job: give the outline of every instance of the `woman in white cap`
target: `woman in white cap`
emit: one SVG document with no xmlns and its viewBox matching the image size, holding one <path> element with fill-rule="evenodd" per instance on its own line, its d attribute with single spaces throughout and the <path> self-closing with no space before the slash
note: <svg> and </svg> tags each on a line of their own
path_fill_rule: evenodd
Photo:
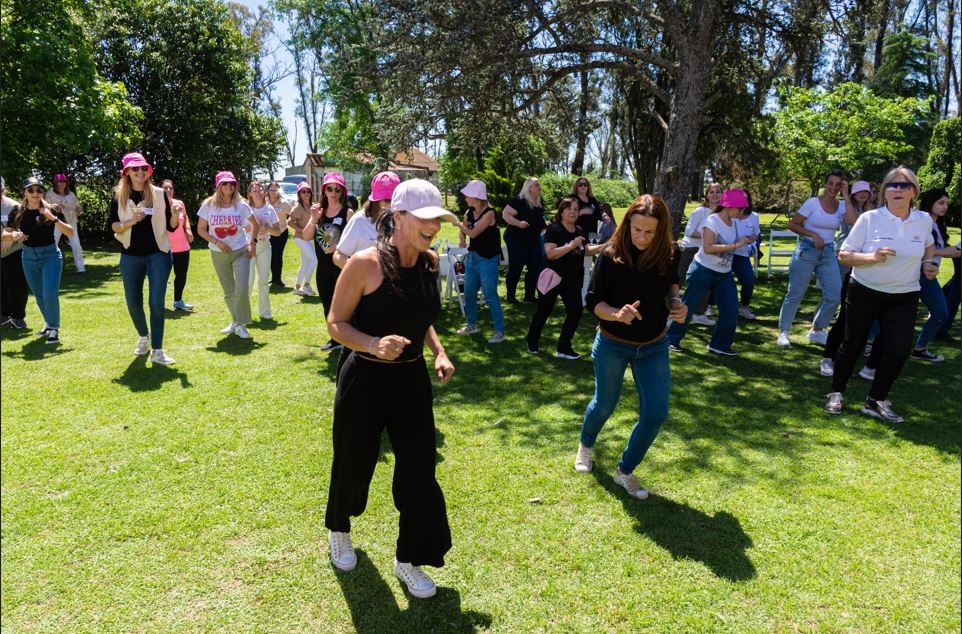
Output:
<svg viewBox="0 0 962 634">
<path fill-rule="evenodd" d="M 164 190 L 154 186 L 151 180 L 152 168 L 140 153 L 129 153 L 123 157 L 121 174 L 109 212 L 111 227 L 117 240 L 121 243 L 120 269 L 128 311 L 139 336 L 134 352 L 138 356 L 150 353 L 150 362 L 161 365 L 169 365 L 175 361 L 163 351 L 166 289 L 172 265 L 171 247 L 169 232 L 179 225 L 179 215 L 173 212 L 172 202 Z M 143 306 L 143 286 L 146 278 L 148 286 L 149 329 Z"/>
<path fill-rule="evenodd" d="M 249 185 L 247 189 L 247 200 L 258 227 L 258 234 L 247 236 L 256 246 L 254 259 L 250 271 L 249 287 L 253 289 L 256 276 L 258 293 L 258 315 L 263 320 L 269 320 L 273 319 L 270 300 L 270 272 L 273 245 L 270 241 L 270 236 L 276 236 L 280 234 L 280 224 L 278 216 L 272 206 L 267 202 L 264 187 L 260 181 L 255 179 Z"/>
<path fill-rule="evenodd" d="M 457 217 L 443 208 L 439 191 L 428 181 L 413 179 L 400 184 L 393 192 L 390 214 L 381 215 L 376 248 L 359 251 L 347 261 L 338 283 L 328 321 L 330 336 L 351 350 L 342 369 L 334 401 L 333 444 L 334 453 L 325 522 L 329 535 L 331 561 L 339 570 L 351 571 L 358 563 L 350 538 L 351 516 L 358 516 L 365 510 L 370 482 L 377 462 L 382 431 L 386 429 L 395 457 L 393 500 L 400 514 L 394 571 L 413 596 L 424 599 L 437 593 L 435 583 L 420 567 L 424 565 L 441 566 L 452 544 L 444 497 L 435 476 L 436 446 L 432 388 L 423 353 L 425 344 L 434 355 L 434 374 L 443 385 L 455 371 L 432 325 L 440 312 L 440 296 L 437 283 L 439 258 L 429 249 L 443 218 L 457 224 Z"/>
<path fill-rule="evenodd" d="M 234 334 L 243 339 L 248 339 L 252 337 L 247 328 L 252 321 L 250 299 L 250 274 L 251 260 L 255 254 L 256 244 L 248 241 L 248 235 L 259 235 L 259 226 L 248 204 L 243 201 L 237 192 L 237 180 L 230 171 L 220 171 L 215 178 L 215 192 L 203 202 L 198 215 L 197 235 L 209 242 L 213 265 L 223 290 L 226 303 L 231 315 L 231 322 L 221 330 L 221 334 Z"/>
<path fill-rule="evenodd" d="M 317 294 L 310 284 L 311 279 L 317 266 L 317 259 L 312 238 L 304 238 L 304 229 L 311 219 L 312 197 L 313 193 L 311 187 L 307 181 L 303 181 L 297 187 L 297 203 L 291 210 L 287 222 L 288 226 L 293 233 L 295 243 L 301 254 L 300 264 L 297 273 L 295 284 L 294 293 L 300 295 L 315 296 Z"/>
<path fill-rule="evenodd" d="M 478 309 L 478 291 L 480 286 L 492 316 L 494 332 L 488 341 L 491 345 L 505 341 L 504 318 L 497 290 L 501 250 L 500 236 L 495 210 L 488 205 L 486 187 L 481 180 L 472 180 L 461 190 L 468 206 L 464 221 L 459 224 L 461 247 L 465 246 L 465 238 L 469 236 L 468 255 L 465 261 L 464 286 L 464 301 L 467 324 L 458 330 L 457 334 L 473 334 L 480 331 L 477 325 Z"/>
<path fill-rule="evenodd" d="M 1 248 L 2 260 L 0 267 L 0 310 L 0 325 L 10 324 L 14 328 L 18 330 L 26 329 L 25 311 L 28 298 L 28 286 L 24 276 L 22 258 L 22 243 L 26 238 L 22 232 L 7 228 L 13 211 L 17 208 L 19 202 L 6 196 L 5 182 L 0 176 L 0 222 L 4 228 Z"/>
<path fill-rule="evenodd" d="M 400 182 L 399 176 L 392 172 L 380 172 L 374 176 L 371 182 L 371 194 L 359 213 L 355 213 L 348 221 L 341 235 L 333 255 L 333 263 L 342 269 L 349 258 L 355 253 L 376 244 L 377 236 L 376 223 L 382 213 L 390 210 L 391 197 L 394 190 Z"/>
<path fill-rule="evenodd" d="M 45 327 L 36 334 L 46 338 L 47 344 L 59 344 L 60 314 L 59 292 L 62 269 L 62 255 L 54 237 L 56 228 L 69 237 L 73 231 L 60 209 L 44 200 L 45 186 L 38 177 L 30 177 L 23 182 L 23 202 L 11 212 L 7 232 L 9 239 L 22 243 L 22 262 L 25 278 L 45 321 Z"/>
<path fill-rule="evenodd" d="M 707 348 L 711 352 L 725 356 L 735 356 L 736 352 L 732 348 L 736 327 L 738 311 L 738 293 L 732 269 L 733 254 L 741 247 L 752 243 L 756 239 L 752 236 L 737 237 L 734 219 L 743 215 L 743 210 L 749 207 L 749 200 L 742 189 L 728 189 L 721 195 L 718 205 L 701 226 L 702 244 L 688 271 L 686 288 L 682 300 L 689 311 L 686 319 L 683 323 L 674 322 L 670 324 L 666 337 L 669 349 L 676 352 L 682 351 L 681 341 L 686 335 L 693 308 L 699 306 L 708 292 L 713 292 L 719 309 L 718 319 Z"/>
<path fill-rule="evenodd" d="M 62 173 L 57 173 L 53 179 L 53 189 L 46 192 L 45 199 L 52 204 L 59 206 L 68 222 L 73 230 L 72 234 L 68 238 L 74 261 L 76 271 L 79 275 L 85 273 L 85 268 L 82 248 L 80 243 L 78 227 L 78 219 L 83 210 L 75 194 L 69 187 L 68 177 Z M 55 240 L 59 241 L 61 233 L 58 229 L 55 233 Z"/>
<path fill-rule="evenodd" d="M 179 221 L 178 226 L 175 230 L 169 231 L 173 264 L 173 310 L 191 311 L 194 306 L 182 300 L 189 268 L 191 244 L 194 238 L 189 217 L 184 202 L 175 198 L 174 182 L 170 179 L 164 179 L 161 184 L 162 189 L 169 196 L 174 212 L 178 215 Z"/>
<path fill-rule="evenodd" d="M 322 184 L 323 193 L 320 204 L 312 205 L 310 218 L 303 232 L 304 240 L 313 240 L 317 262 L 316 273 L 317 291 L 323 306 L 326 320 L 329 311 L 340 269 L 334 262 L 334 254 L 342 232 L 354 212 L 347 203 L 347 190 L 344 178 L 339 172 L 330 172 L 325 175 Z M 332 339 L 322 346 L 321 350 L 332 350 L 341 347 Z"/>
</svg>

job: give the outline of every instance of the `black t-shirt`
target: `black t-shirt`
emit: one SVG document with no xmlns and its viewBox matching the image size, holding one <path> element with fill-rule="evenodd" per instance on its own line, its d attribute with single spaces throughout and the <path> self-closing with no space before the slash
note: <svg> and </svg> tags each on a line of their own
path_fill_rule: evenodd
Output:
<svg viewBox="0 0 962 634">
<path fill-rule="evenodd" d="M 14 222 L 20 210 L 20 206 L 11 211 L 9 221 L 9 226 L 24 233 L 28 237 L 22 244 L 33 248 L 47 246 L 54 244 L 54 237 L 55 223 L 47 219 L 37 210 L 25 208 L 18 222 Z M 55 216 L 62 221 L 66 221 L 62 211 L 57 207 L 54 212 Z"/>
<path fill-rule="evenodd" d="M 145 216 L 143 220 L 135 224 L 129 229 L 131 233 L 129 247 L 121 245 L 122 253 L 133 256 L 148 256 L 160 251 L 154 233 L 150 216 Z M 121 222 L 119 215 L 119 205 L 116 195 L 111 202 L 109 212 L 109 220 L 110 224 Z M 169 229 L 172 213 L 172 204 L 168 194 L 164 191 L 165 211 L 165 229 Z M 141 191 L 131 190 L 129 199 L 136 205 L 143 201 L 144 195 Z"/>
<path fill-rule="evenodd" d="M 350 207 L 345 205 L 340 210 L 335 216 L 331 217 L 322 214 L 317 223 L 314 236 L 315 251 L 318 258 L 324 258 L 333 262 L 333 254 L 340 239 L 340 237 L 347 223 Z"/>
<path fill-rule="evenodd" d="M 582 247 L 571 251 L 559 258 L 555 259 L 544 258 L 545 266 L 553 270 L 564 279 L 568 278 L 582 280 L 584 273 L 584 260 L 585 252 Z M 577 225 L 574 232 L 568 232 L 561 222 L 553 222 L 547 226 L 545 234 L 545 244 L 550 243 L 562 247 L 579 236 L 584 236 L 584 232 Z"/>
<path fill-rule="evenodd" d="M 634 267 L 614 262 L 607 254 L 607 249 L 597 260 L 589 284 L 585 299 L 586 308 L 590 313 L 602 301 L 617 309 L 625 305 L 640 301 L 638 309 L 643 318 L 629 324 L 613 321 L 600 320 L 600 326 L 603 331 L 622 339 L 635 342 L 651 341 L 664 331 L 669 312 L 666 303 L 671 286 L 678 283 L 678 267 L 679 251 L 674 248 L 671 261 L 664 273 L 660 273 L 657 266 L 640 272 Z"/>
<path fill-rule="evenodd" d="M 476 253 L 483 258 L 492 258 L 500 255 L 501 248 L 500 237 L 500 232 L 495 221 L 478 236 L 470 239 L 468 250 Z M 471 228 L 487 214 L 495 214 L 494 210 L 490 207 L 486 207 L 481 213 L 476 216 L 474 208 L 469 208 L 466 214 L 466 223 Z"/>
<path fill-rule="evenodd" d="M 540 239 L 540 235 L 546 226 L 543 206 L 532 207 L 528 201 L 523 197 L 518 197 L 507 204 L 516 211 L 516 219 L 519 221 L 525 221 L 529 223 L 529 227 L 525 230 L 510 224 L 506 229 L 505 232 L 506 237 L 510 236 L 531 243 L 536 242 Z"/>
<path fill-rule="evenodd" d="M 598 229 L 598 224 L 601 220 L 601 216 L 600 203 L 593 197 L 589 197 L 587 201 L 583 201 L 576 197 L 580 207 L 580 214 L 576 224 L 581 227 L 586 237 L 592 233 L 597 233 Z"/>
</svg>

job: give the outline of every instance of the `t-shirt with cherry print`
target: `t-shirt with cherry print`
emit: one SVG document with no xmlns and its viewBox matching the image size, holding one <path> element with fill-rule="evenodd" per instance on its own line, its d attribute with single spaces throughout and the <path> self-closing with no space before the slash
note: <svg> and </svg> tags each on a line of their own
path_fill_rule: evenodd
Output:
<svg viewBox="0 0 962 634">
<path fill-rule="evenodd" d="M 244 229 L 252 215 L 251 207 L 243 202 L 239 202 L 228 208 L 204 204 L 198 212 L 198 217 L 207 221 L 209 233 L 219 241 L 227 245 L 232 252 L 248 245 L 248 237 Z M 220 251 L 216 243 L 212 242 L 208 245 L 211 250 Z"/>
</svg>

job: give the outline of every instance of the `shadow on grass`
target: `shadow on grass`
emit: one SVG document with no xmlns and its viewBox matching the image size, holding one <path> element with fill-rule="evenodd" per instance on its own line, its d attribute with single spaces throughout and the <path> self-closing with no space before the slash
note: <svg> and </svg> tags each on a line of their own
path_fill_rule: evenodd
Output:
<svg viewBox="0 0 962 634">
<path fill-rule="evenodd" d="M 687 559 L 697 561 L 709 568 L 714 575 L 732 581 L 744 581 L 757 577 L 757 571 L 745 551 L 753 545 L 752 539 L 746 534 L 737 518 L 729 512 L 719 511 L 712 516 L 692 507 L 655 494 L 644 500 L 634 499 L 606 473 L 596 468 L 592 473 L 599 484 L 621 502 L 627 514 L 635 520 L 635 528 L 639 533 L 648 537 L 671 554 L 674 559 Z"/>
<path fill-rule="evenodd" d="M 85 265 L 86 271 L 83 275 L 75 272 L 72 266 L 64 269 L 61 279 L 60 292 L 61 296 L 70 296 L 76 299 L 89 299 L 95 297 L 115 294 L 101 288 L 120 277 L 119 267 L 115 264 L 96 264 L 88 263 Z M 65 254 L 65 259 L 70 257 L 68 248 Z M 120 299 L 124 298 L 121 292 Z"/>
<path fill-rule="evenodd" d="M 354 629 L 360 633 L 403 632 L 437 632 L 470 633 L 488 629 L 492 621 L 489 614 L 462 610 L 460 594 L 452 588 L 439 587 L 436 595 L 428 599 L 416 599 L 405 592 L 409 602 L 406 609 L 401 608 L 388 584 L 363 550 L 357 550 L 358 565 L 350 572 L 333 571 L 350 610 Z M 393 572 L 393 562 L 384 562 L 391 579 L 395 579 Z"/>
<path fill-rule="evenodd" d="M 257 341 L 253 339 L 243 339 L 234 335 L 226 335 L 213 346 L 207 346 L 205 349 L 212 352 L 234 355 L 246 355 L 260 348 L 264 347 L 266 343 Z"/>
<path fill-rule="evenodd" d="M 35 337 L 17 350 L 5 350 L 2 355 L 11 358 L 20 358 L 26 361 L 35 361 L 59 355 L 73 351 L 73 348 L 66 345 L 62 340 L 60 344 L 53 345 L 47 344 L 45 337 Z M 20 331 L 14 330 L 13 334 L 5 332 L 4 339 L 11 339 L 11 343 L 17 342 L 29 336 L 33 336 L 29 330 L 25 329 Z"/>
<path fill-rule="evenodd" d="M 183 389 L 192 387 L 187 375 L 171 366 L 165 366 L 157 364 L 148 364 L 146 355 L 135 357 L 120 377 L 113 379 L 114 383 L 125 386 L 132 392 L 156 391 L 162 387 L 163 383 L 175 380 L 179 380 Z"/>
<path fill-rule="evenodd" d="M 278 321 L 274 318 L 268 319 L 261 318 L 249 325 L 249 329 L 267 331 L 272 331 L 287 324 L 287 322 L 282 322 Z"/>
</svg>

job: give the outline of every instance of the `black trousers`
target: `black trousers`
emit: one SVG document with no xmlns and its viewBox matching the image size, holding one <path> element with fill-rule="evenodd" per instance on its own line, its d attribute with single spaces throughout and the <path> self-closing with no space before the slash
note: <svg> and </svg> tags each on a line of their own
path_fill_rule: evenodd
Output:
<svg viewBox="0 0 962 634">
<path fill-rule="evenodd" d="M 914 328 L 920 292 L 916 291 L 908 293 L 893 294 L 877 291 L 850 280 L 844 305 L 846 310 L 844 337 L 836 358 L 832 384 L 832 392 L 844 392 L 856 364 L 865 346 L 872 323 L 878 318 L 881 328 L 875 346 L 881 343 L 883 352 L 877 364 L 875 377 L 869 391 L 869 398 L 876 400 L 886 400 L 889 392 L 911 352 L 914 341 Z"/>
<path fill-rule="evenodd" d="M 443 566 L 445 553 L 452 547 L 444 497 L 436 478 L 436 434 L 433 413 L 433 394 L 425 359 L 403 363 L 384 363 L 363 359 L 353 351 L 343 365 L 337 384 L 334 405 L 333 440 L 334 455 L 325 524 L 331 531 L 350 532 L 350 517 L 361 515 L 366 507 L 370 484 L 377 461 L 382 431 L 386 429 L 395 456 L 395 466 L 392 489 L 394 503 L 400 514 L 396 556 L 398 561 L 415 565 Z"/>
<path fill-rule="evenodd" d="M 2 258 L 0 262 L 0 298 L 2 305 L 0 313 L 5 316 L 21 320 L 25 319 L 25 310 L 28 298 L 28 288 L 23 269 L 22 260 L 22 250 Z"/>
<path fill-rule="evenodd" d="M 835 359 L 844 337 L 846 314 L 846 301 L 851 274 L 850 270 L 843 276 L 840 295 L 840 310 L 838 315 L 828 333 L 826 342 L 823 353 L 823 358 L 828 358 Z"/>
<path fill-rule="evenodd" d="M 190 249 L 186 251 L 180 252 L 172 252 L 173 270 L 174 277 L 173 286 L 173 301 L 177 302 L 182 300 L 183 292 L 186 284 L 190 258 Z"/>
<path fill-rule="evenodd" d="M 566 317 L 561 329 L 557 345 L 557 350 L 561 351 L 571 347 L 571 343 L 581 318 L 583 310 L 582 297 L 581 293 L 583 279 L 579 270 L 579 273 L 561 281 L 558 285 L 546 294 L 540 294 L 536 310 L 532 318 L 527 335 L 527 344 L 534 349 L 539 347 L 542 330 L 555 305 L 557 298 L 561 296 L 566 312 Z"/>
<path fill-rule="evenodd" d="M 508 269 L 506 275 L 506 298 L 511 301 L 516 299 L 516 291 L 523 268 L 525 272 L 524 281 L 525 287 L 524 298 L 532 301 L 536 299 L 537 280 L 543 265 L 543 247 L 540 240 L 528 241 L 515 237 L 506 232 L 505 240 L 508 250 Z"/>
<path fill-rule="evenodd" d="M 286 228 L 279 236 L 269 236 L 271 247 L 271 283 L 278 284 L 282 282 L 283 253 L 289 237 L 289 232 Z"/>
<path fill-rule="evenodd" d="M 327 318 L 331 306 L 336 283 L 340 273 L 340 269 L 333 261 L 333 254 L 326 254 L 316 251 L 318 262 L 315 274 L 316 280 L 317 292 L 321 300 L 324 310 L 325 319 Z"/>
</svg>

